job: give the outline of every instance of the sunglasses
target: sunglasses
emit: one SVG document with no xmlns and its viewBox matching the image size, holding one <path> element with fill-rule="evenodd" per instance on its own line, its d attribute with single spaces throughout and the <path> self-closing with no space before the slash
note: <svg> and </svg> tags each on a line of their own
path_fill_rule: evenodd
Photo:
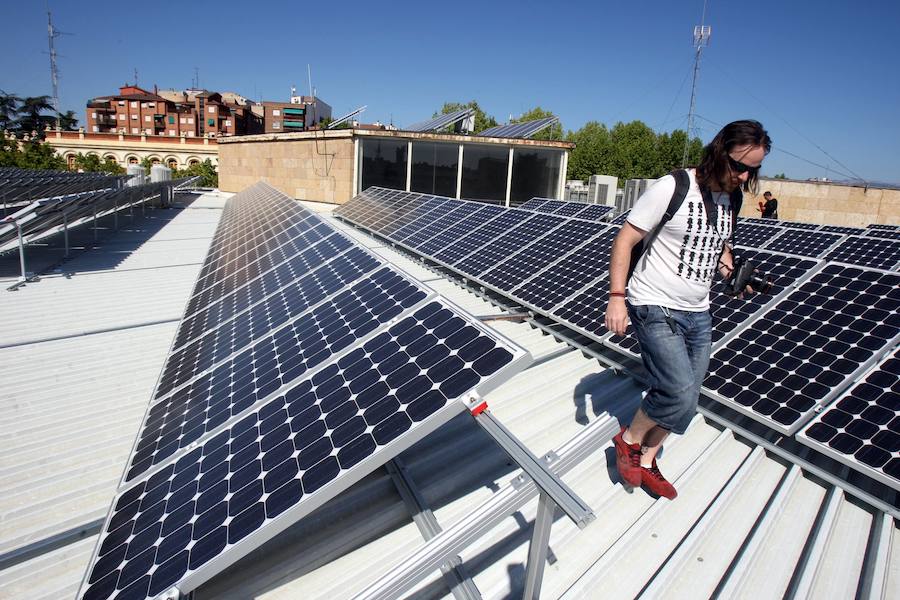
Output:
<svg viewBox="0 0 900 600">
<path fill-rule="evenodd" d="M 738 174 L 748 172 L 752 175 L 759 171 L 760 166 L 752 167 L 734 159 L 729 155 L 727 155 L 728 160 L 731 168 L 734 172 Z"/>
</svg>

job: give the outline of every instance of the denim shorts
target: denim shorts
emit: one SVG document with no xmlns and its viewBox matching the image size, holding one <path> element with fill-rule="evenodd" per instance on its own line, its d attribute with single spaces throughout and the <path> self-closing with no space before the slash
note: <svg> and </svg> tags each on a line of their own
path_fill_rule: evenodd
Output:
<svg viewBox="0 0 900 600">
<path fill-rule="evenodd" d="M 696 412 L 701 385 L 706 375 L 710 359 L 712 322 L 710 311 L 693 312 L 668 309 L 675 328 L 674 333 L 661 306 L 649 305 L 626 305 L 640 346 L 642 359 L 649 376 L 650 388 L 643 399 L 641 407 L 646 415 L 663 428 L 683 435 Z"/>
</svg>

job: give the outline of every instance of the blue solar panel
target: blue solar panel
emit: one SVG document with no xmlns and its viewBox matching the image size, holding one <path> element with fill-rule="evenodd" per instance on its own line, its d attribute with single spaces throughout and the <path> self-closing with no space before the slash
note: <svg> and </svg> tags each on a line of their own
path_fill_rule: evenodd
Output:
<svg viewBox="0 0 900 600">
<path fill-rule="evenodd" d="M 242 266 L 212 285 L 235 288 L 187 316 L 167 362 L 79 594 L 84 598 L 150 598 L 174 585 L 187 592 L 342 491 L 465 408 L 470 391 L 487 392 L 527 364 L 529 357 L 522 349 L 486 329 L 358 247 L 317 254 L 324 241 L 347 239 L 332 231 L 300 248 L 301 233 L 290 245 L 306 258 L 300 262 L 285 261 L 245 284 L 230 282 L 242 276 Z M 262 183 L 236 197 L 240 210 L 229 210 L 231 225 L 254 214 L 242 208 L 250 200 L 263 210 L 279 199 Z M 235 236 L 241 227 L 228 226 Z"/>
<path fill-rule="evenodd" d="M 558 117 L 550 117 L 532 121 L 498 126 L 479 132 L 477 135 L 487 137 L 514 138 L 527 138 L 552 125 L 558 121 Z"/>
<path fill-rule="evenodd" d="M 491 268 L 522 248 L 561 224 L 564 219 L 550 215 L 533 215 L 510 230 L 493 238 L 488 245 L 453 265 L 458 271 L 475 276 L 484 271 Z"/>
<path fill-rule="evenodd" d="M 893 270 L 897 270 L 900 265 L 900 241 L 863 236 L 849 236 L 829 252 L 826 256 L 828 260 L 853 264 L 867 267 Z"/>
<path fill-rule="evenodd" d="M 589 204 L 573 215 L 576 218 L 594 221 L 599 221 L 603 220 L 614 210 L 613 206 L 594 204 Z"/>
<path fill-rule="evenodd" d="M 498 207 L 498 216 L 474 230 L 468 229 L 469 233 L 461 238 L 451 243 L 443 250 L 436 254 L 436 259 L 451 265 L 459 261 L 483 246 L 491 242 L 498 237 L 532 216 L 531 212 L 514 209 L 508 211 Z"/>
</svg>

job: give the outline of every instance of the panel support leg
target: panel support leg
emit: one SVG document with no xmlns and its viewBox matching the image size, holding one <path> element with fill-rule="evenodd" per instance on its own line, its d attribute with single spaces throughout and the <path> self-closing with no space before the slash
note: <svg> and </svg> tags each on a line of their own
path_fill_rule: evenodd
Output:
<svg viewBox="0 0 900 600">
<path fill-rule="evenodd" d="M 549 547 L 549 541 L 556 505 L 546 493 L 541 492 L 539 496 L 537 514 L 535 518 L 532 537 L 529 548 L 526 570 L 525 587 L 522 600 L 538 600 L 540 596 L 541 585 Z"/>
<path fill-rule="evenodd" d="M 64 257 L 67 258 L 69 257 L 69 247 L 68 226 L 68 222 L 67 213 L 63 212 L 64 232 L 64 240 L 65 252 Z"/>
<path fill-rule="evenodd" d="M 589 506 L 530 452 L 527 447 L 510 432 L 494 417 L 489 410 L 483 410 L 475 416 L 475 420 L 525 472 L 535 483 L 543 494 L 547 494 L 567 515 L 579 528 L 583 528 L 596 517 Z"/>
<path fill-rule="evenodd" d="M 93 237 L 94 241 L 97 241 L 98 236 L 97 229 L 97 216 L 96 207 L 94 207 L 93 210 Z"/>
<path fill-rule="evenodd" d="M 386 464 L 386 469 L 419 530 L 426 541 L 430 540 L 442 531 L 441 527 L 399 458 L 396 458 Z M 444 580 L 454 597 L 458 600 L 480 600 L 482 596 L 466 571 L 459 556 L 455 556 L 440 566 Z"/>
</svg>

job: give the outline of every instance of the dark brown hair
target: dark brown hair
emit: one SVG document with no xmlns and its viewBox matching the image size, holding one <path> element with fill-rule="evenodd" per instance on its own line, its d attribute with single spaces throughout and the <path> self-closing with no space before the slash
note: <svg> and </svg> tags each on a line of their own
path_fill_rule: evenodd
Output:
<svg viewBox="0 0 900 600">
<path fill-rule="evenodd" d="M 707 188 L 714 184 L 721 190 L 728 189 L 730 170 L 728 155 L 736 147 L 745 145 L 760 146 L 764 148 L 766 155 L 771 149 L 771 140 L 767 132 L 759 121 L 751 120 L 740 120 L 730 123 L 722 128 L 708 145 L 704 149 L 701 161 L 696 170 L 696 177 L 698 184 L 701 188 Z M 751 191 L 755 194 L 758 188 L 758 170 L 750 173 L 748 179 L 742 186 L 743 191 Z"/>
</svg>

